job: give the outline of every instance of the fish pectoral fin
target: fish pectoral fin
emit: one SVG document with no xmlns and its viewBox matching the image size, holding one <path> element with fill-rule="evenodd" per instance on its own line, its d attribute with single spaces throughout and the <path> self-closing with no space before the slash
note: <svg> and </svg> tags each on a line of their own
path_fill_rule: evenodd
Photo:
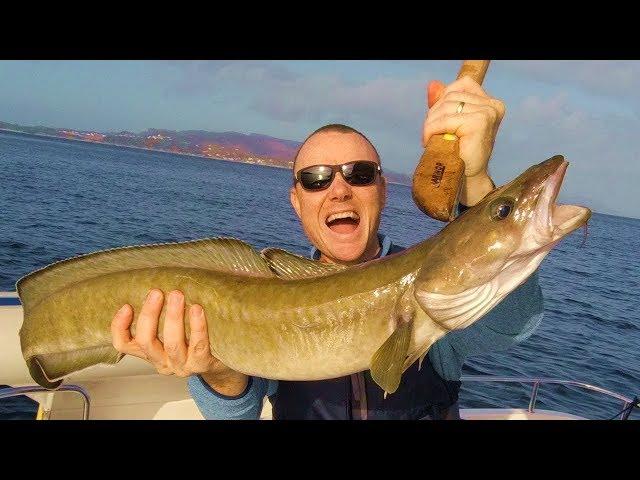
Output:
<svg viewBox="0 0 640 480">
<path fill-rule="evenodd" d="M 327 263 L 309 259 L 278 248 L 267 248 L 261 251 L 261 255 L 266 258 L 270 268 L 274 271 L 277 276 L 284 279 L 291 280 L 318 277 L 338 272 L 348 267 L 342 265 Z"/>
<path fill-rule="evenodd" d="M 418 371 L 422 370 L 421 369 L 421 366 L 427 353 L 428 352 L 424 352 L 419 358 L 418 362 Z"/>
<path fill-rule="evenodd" d="M 413 321 L 407 322 L 401 321 L 397 328 L 392 334 L 374 354 L 371 361 L 370 369 L 373 380 L 387 393 L 393 393 L 398 389 L 403 371 L 404 363 L 407 356 L 411 338 Z"/>
</svg>

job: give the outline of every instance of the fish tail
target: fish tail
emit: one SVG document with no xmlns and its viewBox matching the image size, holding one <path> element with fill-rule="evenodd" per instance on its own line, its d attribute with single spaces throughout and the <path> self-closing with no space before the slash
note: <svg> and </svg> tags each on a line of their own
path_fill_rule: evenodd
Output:
<svg viewBox="0 0 640 480">
<path fill-rule="evenodd" d="M 275 276 L 266 259 L 248 244 L 235 239 L 215 238 L 178 243 L 134 246 L 100 251 L 57 262 L 22 277 L 15 286 L 23 306 L 24 317 L 20 338 L 23 355 L 33 379 L 43 387 L 54 389 L 59 386 L 63 377 L 79 370 L 102 363 L 115 364 L 123 357 L 112 345 L 109 327 L 103 328 L 111 319 L 116 308 L 128 303 L 125 296 L 110 295 L 109 289 L 115 289 L 115 283 L 107 283 L 93 292 L 89 282 L 115 274 L 147 269 L 191 268 L 271 279 Z M 89 333 L 95 340 L 87 342 L 84 333 Z M 74 348 L 74 344 L 81 344 L 83 348 Z M 77 338 L 78 334 L 83 335 L 82 342 Z"/>
<path fill-rule="evenodd" d="M 56 389 L 62 382 L 64 377 L 72 373 L 102 363 L 115 364 L 124 356 L 111 345 L 104 345 L 67 352 L 35 355 L 27 359 L 27 365 L 32 378 L 41 386 L 48 389 Z"/>
<path fill-rule="evenodd" d="M 27 360 L 27 366 L 31 376 L 37 384 L 45 388 L 53 390 L 59 387 L 63 380 L 53 381 L 49 379 L 37 357 L 32 357 Z"/>
</svg>

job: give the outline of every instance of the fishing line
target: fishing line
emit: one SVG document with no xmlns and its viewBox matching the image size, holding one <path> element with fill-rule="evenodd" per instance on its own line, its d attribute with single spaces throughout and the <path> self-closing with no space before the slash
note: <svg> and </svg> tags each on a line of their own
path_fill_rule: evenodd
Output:
<svg viewBox="0 0 640 480">
<path fill-rule="evenodd" d="M 588 234 L 588 220 L 584 225 L 584 232 L 583 241 L 580 247 L 581 248 L 583 248 L 586 242 L 586 241 Z"/>
<path fill-rule="evenodd" d="M 622 415 L 628 412 L 628 414 L 623 418 L 626 419 L 629 417 L 631 413 L 634 408 L 640 408 L 640 399 L 638 396 L 634 397 L 629 406 L 628 406 L 608 420 L 613 420 Z"/>
</svg>

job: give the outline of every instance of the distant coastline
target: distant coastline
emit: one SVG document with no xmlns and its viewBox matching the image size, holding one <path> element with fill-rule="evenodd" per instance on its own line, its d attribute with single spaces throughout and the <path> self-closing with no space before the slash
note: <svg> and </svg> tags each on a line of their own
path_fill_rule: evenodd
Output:
<svg viewBox="0 0 640 480">
<path fill-rule="evenodd" d="M 291 168 L 278 165 L 267 164 L 235 159 L 230 159 L 218 158 L 200 154 L 184 152 L 176 152 L 162 149 L 141 147 L 129 145 L 124 145 L 110 142 L 86 140 L 75 138 L 71 138 L 55 135 L 40 134 L 8 129 L 0 127 L 0 132 L 8 132 L 13 134 L 17 134 L 25 136 L 36 137 L 59 140 L 60 141 L 88 143 L 89 144 L 100 145 L 151 152 L 156 152 L 182 156 L 194 157 L 217 161 L 223 161 L 227 162 L 249 164 L 274 168 L 285 169 Z"/>
<path fill-rule="evenodd" d="M 27 136 L 51 139 L 62 141 L 88 143 L 86 144 L 102 145 L 119 148 L 130 149 L 139 151 L 156 152 L 180 156 L 201 158 L 216 161 L 222 161 L 234 163 L 248 164 L 253 165 L 274 168 L 290 170 L 290 167 L 243 159 L 221 158 L 201 154 L 186 152 L 179 152 L 157 148 L 152 148 L 129 145 L 124 145 L 116 143 L 104 141 L 86 140 L 79 138 L 73 138 L 57 135 L 52 135 L 41 133 L 34 133 L 2 127 L 0 125 L 0 132 L 8 133 Z M 411 185 L 407 183 L 392 180 L 387 177 L 387 182 L 390 184 L 400 185 L 410 187 Z"/>
</svg>

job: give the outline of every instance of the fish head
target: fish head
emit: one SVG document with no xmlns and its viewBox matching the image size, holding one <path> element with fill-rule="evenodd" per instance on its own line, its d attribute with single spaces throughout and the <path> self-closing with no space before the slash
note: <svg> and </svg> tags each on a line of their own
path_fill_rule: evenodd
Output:
<svg viewBox="0 0 640 480">
<path fill-rule="evenodd" d="M 415 286 L 416 298 L 422 309 L 433 319 L 447 329 L 464 328 L 483 316 L 512 291 L 524 282 L 537 268 L 543 259 L 560 240 L 587 222 L 592 212 L 586 207 L 570 205 L 558 205 L 556 201 L 569 163 L 561 156 L 555 156 L 539 164 L 532 166 L 511 182 L 493 191 L 478 204 L 470 208 L 443 229 L 435 238 L 416 279 Z"/>
</svg>

